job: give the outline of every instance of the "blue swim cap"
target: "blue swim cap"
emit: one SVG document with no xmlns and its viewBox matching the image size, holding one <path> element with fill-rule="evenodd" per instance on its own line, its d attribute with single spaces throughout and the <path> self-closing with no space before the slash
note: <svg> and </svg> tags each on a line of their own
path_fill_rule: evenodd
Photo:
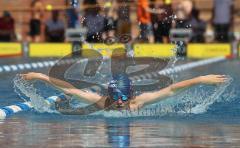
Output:
<svg viewBox="0 0 240 148">
<path fill-rule="evenodd" d="M 131 81 L 126 74 L 118 74 L 113 76 L 113 80 L 109 83 L 108 88 L 108 92 L 110 97 L 114 99 L 115 101 L 119 99 L 117 98 L 121 98 L 123 101 L 127 101 L 131 96 L 132 92 L 132 85 Z"/>
</svg>

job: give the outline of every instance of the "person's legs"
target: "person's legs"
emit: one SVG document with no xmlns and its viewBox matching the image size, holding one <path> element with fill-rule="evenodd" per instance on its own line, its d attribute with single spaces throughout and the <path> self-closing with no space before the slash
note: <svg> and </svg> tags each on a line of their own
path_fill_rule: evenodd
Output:
<svg viewBox="0 0 240 148">
<path fill-rule="evenodd" d="M 142 40 L 144 42 L 148 41 L 150 43 L 154 43 L 154 38 L 153 34 L 152 25 L 150 24 L 140 24 L 140 40 Z"/>
<path fill-rule="evenodd" d="M 163 43 L 169 43 L 169 37 L 170 31 L 172 24 L 173 23 L 163 22 L 162 29 L 161 27 L 162 31 L 162 35 Z"/>
<path fill-rule="evenodd" d="M 153 31 L 154 37 L 155 42 L 160 43 L 162 43 L 161 29 L 161 24 L 159 23 L 155 23 L 153 27 Z"/>
<path fill-rule="evenodd" d="M 169 36 L 171 27 L 171 23 L 165 22 L 158 22 L 158 29 L 157 34 L 158 32 L 158 37 L 161 41 L 163 43 L 168 43 L 169 41 Z"/>
<path fill-rule="evenodd" d="M 216 24 L 214 24 L 214 31 L 215 39 L 216 41 L 220 41 L 220 33 L 221 29 L 220 25 Z"/>
<path fill-rule="evenodd" d="M 229 33 L 230 25 L 228 24 L 216 24 L 214 25 L 215 33 L 215 40 L 221 42 L 228 42 L 229 40 Z"/>
<path fill-rule="evenodd" d="M 151 24 L 148 24 L 147 27 L 147 35 L 149 43 L 154 43 L 153 29 Z"/>
<path fill-rule="evenodd" d="M 40 42 L 41 38 L 41 21 L 36 19 L 31 19 L 30 22 L 30 31 L 29 35 L 30 35 L 29 41 L 38 42 Z"/>
<path fill-rule="evenodd" d="M 230 25 L 228 24 L 223 24 L 221 30 L 222 28 L 222 42 L 228 42 L 229 40 L 229 31 Z"/>
<path fill-rule="evenodd" d="M 140 34 L 139 38 L 142 42 L 146 42 L 147 40 L 147 35 L 146 28 L 147 28 L 146 24 L 140 24 Z"/>
</svg>

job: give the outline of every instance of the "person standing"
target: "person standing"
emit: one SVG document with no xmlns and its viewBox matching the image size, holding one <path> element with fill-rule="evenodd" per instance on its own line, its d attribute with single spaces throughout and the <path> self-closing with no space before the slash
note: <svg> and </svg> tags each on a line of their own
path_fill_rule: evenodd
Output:
<svg viewBox="0 0 240 148">
<path fill-rule="evenodd" d="M 67 27 L 68 28 L 75 28 L 79 25 L 78 22 L 79 18 L 78 15 L 79 11 L 77 7 L 78 7 L 79 4 L 78 1 L 72 0 L 66 0 L 65 3 L 67 8 L 66 11 Z"/>
<path fill-rule="evenodd" d="M 175 23 L 174 26 L 173 24 L 174 28 L 181 29 L 188 29 L 190 26 L 189 21 L 191 14 L 193 6 L 193 2 L 190 0 L 184 0 L 180 1 L 177 5 L 177 7 L 175 7 L 175 12 L 174 12 L 176 15 Z"/>
<path fill-rule="evenodd" d="M 152 10 L 149 8 L 149 4 L 148 0 L 138 0 L 138 2 L 137 13 L 140 30 L 140 35 L 139 39 L 144 42 L 144 41 L 148 41 L 148 42 L 152 43 L 154 42 L 154 38 L 153 33 L 151 21 L 151 14 Z"/>
<path fill-rule="evenodd" d="M 212 20 L 213 25 L 215 34 L 215 40 L 219 42 L 228 42 L 229 40 L 229 33 L 231 25 L 233 21 L 233 1 L 231 0 L 214 0 L 214 6 Z"/>
<path fill-rule="evenodd" d="M 205 21 L 200 18 L 200 12 L 195 6 L 192 10 L 191 16 L 189 22 L 190 25 L 192 29 L 193 33 L 191 37 L 191 41 L 189 42 L 198 43 L 204 43 L 205 41 L 204 33 L 206 32 L 207 24 Z"/>
<path fill-rule="evenodd" d="M 57 10 L 53 10 L 52 13 L 52 18 L 48 20 L 47 21 L 45 25 L 45 35 L 46 35 L 45 37 L 47 42 L 64 42 L 65 38 L 64 33 L 65 35 L 65 25 L 63 21 L 59 17 L 59 11 Z"/>
<path fill-rule="evenodd" d="M 97 43 L 102 42 L 102 35 L 104 31 L 105 24 L 105 20 L 104 16 L 100 14 L 101 9 L 97 0 L 85 0 L 83 1 L 84 9 L 84 16 L 83 23 L 82 21 L 84 28 L 85 26 L 87 30 L 86 41 L 90 43 Z"/>
<path fill-rule="evenodd" d="M 104 32 L 102 38 L 105 39 L 109 38 L 114 37 L 116 36 L 117 24 L 116 6 L 116 2 L 115 2 L 111 0 L 106 0 L 104 6 L 103 13 L 104 11 Z"/>
<path fill-rule="evenodd" d="M 156 0 L 154 4 L 153 8 L 158 9 L 160 9 L 165 12 L 164 13 L 158 14 L 153 14 L 152 17 L 153 27 L 155 42 L 159 42 L 168 43 L 169 41 L 169 36 L 170 30 L 172 26 L 173 13 L 171 5 L 171 3 L 170 3 L 165 0 Z"/>
<path fill-rule="evenodd" d="M 29 25 L 29 39 L 28 39 L 31 43 L 31 41 L 36 42 L 40 42 L 41 40 L 42 25 L 41 21 L 43 18 L 44 10 L 44 6 L 41 0 L 33 0 L 31 4 L 31 19 Z"/>
<path fill-rule="evenodd" d="M 130 11 L 130 5 L 131 1 L 129 0 L 117 0 L 119 6 L 118 7 L 117 12 L 118 16 L 117 27 L 117 33 L 119 36 L 127 34 L 131 34 L 131 28 Z"/>
</svg>

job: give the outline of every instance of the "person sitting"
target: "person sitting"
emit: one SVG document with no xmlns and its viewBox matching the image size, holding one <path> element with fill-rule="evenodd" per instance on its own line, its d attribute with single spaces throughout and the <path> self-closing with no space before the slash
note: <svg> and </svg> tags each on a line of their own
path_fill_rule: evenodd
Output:
<svg viewBox="0 0 240 148">
<path fill-rule="evenodd" d="M 0 42 L 9 42 L 14 40 L 15 38 L 15 25 L 14 20 L 11 16 L 11 15 L 8 11 L 4 11 L 3 15 L 4 16 L 0 18 Z"/>
<path fill-rule="evenodd" d="M 169 43 L 169 38 L 170 30 L 172 26 L 172 18 L 173 12 L 172 8 L 171 3 L 166 3 L 169 1 L 163 0 L 156 0 L 152 7 L 156 9 L 160 9 L 160 10 L 164 11 L 164 13 L 158 14 L 152 14 L 152 18 L 153 30 L 154 34 L 155 42 Z"/>
<path fill-rule="evenodd" d="M 105 24 L 105 20 L 104 16 L 100 13 L 101 9 L 97 0 L 85 0 L 83 1 L 84 9 L 84 16 L 83 23 L 82 21 L 84 28 L 85 26 L 87 30 L 86 37 L 86 41 L 90 43 L 99 43 L 103 41 L 102 37 L 104 30 Z"/>
<path fill-rule="evenodd" d="M 46 25 L 45 32 L 46 41 L 49 42 L 63 42 L 64 40 L 65 26 L 63 21 L 59 19 L 59 11 L 55 10 L 53 11 L 52 12 L 52 18 L 47 21 L 45 25 Z"/>
</svg>

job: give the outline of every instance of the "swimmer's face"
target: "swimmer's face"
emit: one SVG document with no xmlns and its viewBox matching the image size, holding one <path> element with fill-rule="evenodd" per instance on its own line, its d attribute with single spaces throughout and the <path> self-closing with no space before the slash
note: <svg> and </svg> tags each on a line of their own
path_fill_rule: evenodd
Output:
<svg viewBox="0 0 240 148">
<path fill-rule="evenodd" d="M 115 99 L 113 105 L 118 108 L 121 108 L 127 105 L 129 100 L 127 100 L 125 101 L 120 98 L 116 100 Z"/>
</svg>

